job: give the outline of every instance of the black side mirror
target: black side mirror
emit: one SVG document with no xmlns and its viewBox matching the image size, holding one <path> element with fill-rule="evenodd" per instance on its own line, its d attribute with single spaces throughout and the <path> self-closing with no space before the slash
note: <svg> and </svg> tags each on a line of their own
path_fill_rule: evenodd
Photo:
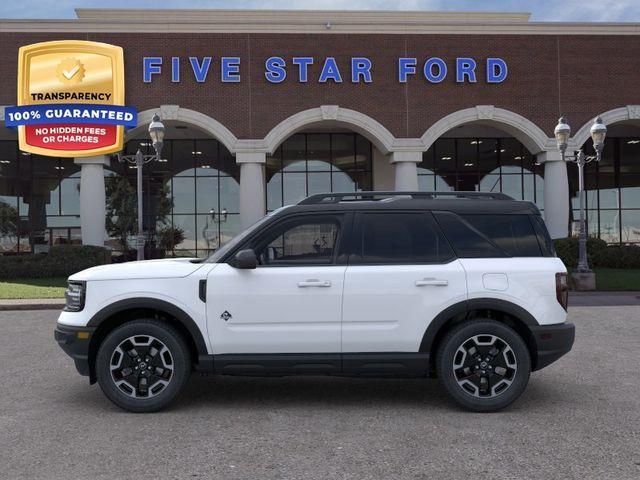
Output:
<svg viewBox="0 0 640 480">
<path fill-rule="evenodd" d="M 237 252 L 230 264 L 232 267 L 240 269 L 254 269 L 258 266 L 258 261 L 255 253 L 253 249 L 245 249 Z"/>
</svg>

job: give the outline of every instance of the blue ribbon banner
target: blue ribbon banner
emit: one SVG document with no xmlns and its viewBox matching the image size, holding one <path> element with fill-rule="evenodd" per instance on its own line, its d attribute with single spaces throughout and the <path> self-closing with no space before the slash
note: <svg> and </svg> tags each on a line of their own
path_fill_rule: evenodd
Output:
<svg viewBox="0 0 640 480">
<path fill-rule="evenodd" d="M 31 125 L 72 124 L 91 124 L 122 125 L 126 127 L 137 127 L 137 110 L 131 107 L 112 105 L 88 104 L 41 104 L 36 105 L 5 107 L 5 126 L 12 127 Z"/>
</svg>

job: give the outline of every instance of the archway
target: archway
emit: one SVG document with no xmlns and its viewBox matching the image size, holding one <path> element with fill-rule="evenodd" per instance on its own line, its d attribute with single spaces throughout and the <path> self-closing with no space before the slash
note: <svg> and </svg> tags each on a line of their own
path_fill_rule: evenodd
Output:
<svg viewBox="0 0 640 480">
<path fill-rule="evenodd" d="M 380 123 L 368 115 L 353 110 L 340 107 L 336 105 L 327 105 L 307 110 L 292 115 L 275 126 L 264 138 L 264 144 L 268 153 L 273 153 L 283 141 L 295 133 L 321 125 L 331 127 L 346 128 L 367 138 L 381 153 L 386 155 L 393 149 L 395 141 L 393 134 Z"/>
<path fill-rule="evenodd" d="M 536 125 L 526 118 L 514 112 L 489 105 L 481 105 L 454 112 L 442 118 L 426 130 L 421 139 L 426 149 L 430 148 L 435 141 L 447 132 L 459 126 L 470 124 L 485 125 L 497 128 L 507 133 L 522 143 L 533 155 L 554 147 L 553 141 Z"/>
<path fill-rule="evenodd" d="M 357 191 L 373 189 L 374 160 L 381 164 L 389 162 L 384 156 L 394 149 L 395 138 L 383 125 L 365 114 L 336 106 L 324 106 L 297 113 L 281 122 L 269 132 L 263 141 L 267 153 L 265 174 L 266 206 L 269 211 L 281 206 L 294 203 L 311 194 L 330 191 Z"/>
</svg>

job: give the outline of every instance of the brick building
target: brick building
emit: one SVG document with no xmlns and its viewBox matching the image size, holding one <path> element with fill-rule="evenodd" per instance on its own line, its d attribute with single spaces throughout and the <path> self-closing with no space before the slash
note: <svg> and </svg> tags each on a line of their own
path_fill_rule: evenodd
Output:
<svg viewBox="0 0 640 480">
<path fill-rule="evenodd" d="M 589 126 L 599 114 L 609 129 L 602 161 L 587 167 L 586 180 L 589 233 L 612 243 L 640 242 L 640 105 L 637 90 L 640 68 L 632 59 L 640 55 L 640 23 L 530 23 L 528 14 L 472 13 L 194 10 L 78 10 L 74 20 L 0 20 L 1 60 L 0 105 L 15 105 L 18 47 L 47 40 L 80 39 L 116 44 L 124 48 L 126 77 L 126 104 L 139 109 L 139 127 L 127 132 L 127 152 L 149 148 L 145 129 L 154 113 L 159 113 L 168 129 L 162 161 L 144 166 L 145 229 L 151 234 L 168 225 L 183 230 L 185 239 L 171 252 L 180 255 L 204 255 L 265 213 L 316 192 L 370 190 L 463 190 L 498 191 L 538 204 L 553 236 L 563 237 L 574 232 L 578 206 L 576 167 L 562 162 L 552 133 L 560 115 L 565 115 L 573 128 L 570 149 L 590 149 Z M 108 156 L 73 160 L 20 153 L 14 131 L 4 128 L 0 132 L 0 252 L 42 251 L 57 243 L 105 243 L 117 250 L 119 243 L 105 232 L 104 220 L 110 182 L 122 177 L 134 179 L 136 171 Z M 160 197 L 169 195 L 173 204 L 167 215 L 155 216 Z"/>
</svg>

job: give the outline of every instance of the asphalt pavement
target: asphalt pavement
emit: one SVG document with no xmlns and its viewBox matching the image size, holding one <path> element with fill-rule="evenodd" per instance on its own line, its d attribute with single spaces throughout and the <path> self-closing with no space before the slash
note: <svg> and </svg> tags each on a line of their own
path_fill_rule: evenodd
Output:
<svg viewBox="0 0 640 480">
<path fill-rule="evenodd" d="M 506 411 L 492 414 L 464 413 L 446 398 L 435 379 L 358 379 L 317 377 L 247 378 L 193 376 L 186 391 L 169 410 L 155 414 L 130 414 L 117 409 L 102 394 L 98 386 L 77 375 L 70 359 L 55 344 L 52 333 L 57 311 L 0 311 L 0 478 L 13 479 L 248 479 L 512 479 L 640 479 L 640 307 L 571 307 L 570 320 L 577 324 L 576 344 L 570 354 L 544 370 L 533 374 L 526 393 Z"/>
</svg>

